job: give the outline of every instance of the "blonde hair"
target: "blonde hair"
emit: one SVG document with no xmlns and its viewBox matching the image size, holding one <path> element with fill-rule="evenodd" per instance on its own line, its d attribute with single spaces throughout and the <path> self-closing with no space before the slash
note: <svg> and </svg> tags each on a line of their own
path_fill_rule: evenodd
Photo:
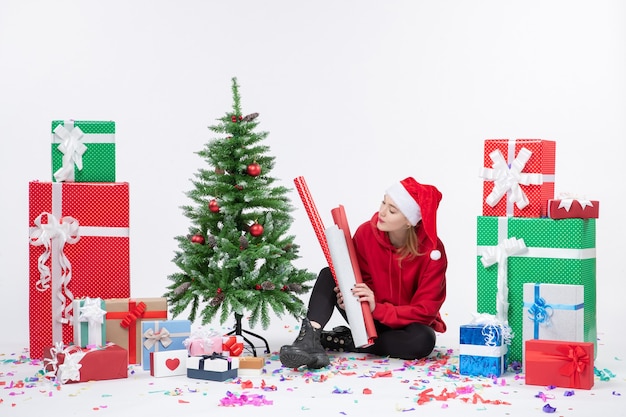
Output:
<svg viewBox="0 0 626 417">
<path fill-rule="evenodd" d="M 399 257 L 399 263 L 406 258 L 410 258 L 421 255 L 419 252 L 418 247 L 417 235 L 415 227 L 407 227 L 407 237 L 404 245 L 396 250 Z"/>
</svg>

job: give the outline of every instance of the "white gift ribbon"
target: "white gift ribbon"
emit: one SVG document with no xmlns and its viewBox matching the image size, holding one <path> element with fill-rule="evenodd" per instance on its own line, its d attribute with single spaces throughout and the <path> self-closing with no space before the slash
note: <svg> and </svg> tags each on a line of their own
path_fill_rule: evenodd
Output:
<svg viewBox="0 0 626 417">
<path fill-rule="evenodd" d="M 60 302 L 60 306 L 56 308 L 55 316 L 60 323 L 69 323 L 72 307 L 73 295 L 68 287 L 72 274 L 71 264 L 64 252 L 65 243 L 73 244 L 79 241 L 79 222 L 71 216 L 63 216 L 60 221 L 51 213 L 43 212 L 34 219 L 35 228 L 30 231 L 30 244 L 34 246 L 44 246 L 44 252 L 38 257 L 38 269 L 40 273 L 40 277 L 36 284 L 36 290 L 45 291 L 55 285 L 54 293 Z M 58 255 L 53 257 L 53 270 L 56 263 L 60 272 L 60 280 L 53 282 L 50 268 L 45 264 L 54 251 Z M 45 216 L 48 223 L 41 223 Z M 69 298 L 71 304 L 65 305 Z"/>
<path fill-rule="evenodd" d="M 503 324 L 508 324 L 508 257 L 520 254 L 527 250 L 526 246 L 523 239 L 514 238 L 510 238 L 500 242 L 497 246 L 487 248 L 481 257 L 481 261 L 484 267 L 488 267 L 496 263 L 498 264 L 497 277 L 496 319 Z"/>
<path fill-rule="evenodd" d="M 104 318 L 107 312 L 101 308 L 101 299 L 97 298 L 95 299 L 85 298 L 82 305 L 79 309 L 79 315 L 78 320 L 81 322 L 87 322 L 88 326 L 88 344 L 100 346 L 107 342 L 102 339 L 102 325 L 104 322 Z"/>
<path fill-rule="evenodd" d="M 576 195 L 568 193 L 563 193 L 559 195 L 560 201 L 558 208 L 564 208 L 568 213 L 574 201 L 578 201 L 581 206 L 583 210 L 588 206 L 593 208 L 593 203 L 589 200 L 583 197 L 580 197 Z"/>
<path fill-rule="evenodd" d="M 511 203 L 511 208 L 507 207 L 507 213 L 512 212 L 512 204 L 515 204 L 521 210 L 529 204 L 528 198 L 519 185 L 542 185 L 546 179 L 542 173 L 521 173 L 533 153 L 527 148 L 521 148 L 516 157 L 509 164 L 502 154 L 500 150 L 497 149 L 489 154 L 490 159 L 493 161 L 492 168 L 481 168 L 480 177 L 494 182 L 494 187 L 491 193 L 487 197 L 485 201 L 489 206 L 494 207 L 501 199 L 505 195 L 509 192 L 508 203 Z M 511 159 L 515 149 L 509 149 L 509 159 Z"/>
<path fill-rule="evenodd" d="M 83 142 L 84 133 L 79 127 L 75 126 L 73 121 L 65 121 L 63 125 L 59 124 L 54 130 L 54 134 L 62 140 L 57 148 L 63 153 L 62 163 L 62 167 L 54 173 L 54 177 L 57 182 L 68 181 L 74 181 L 74 165 L 78 170 L 82 170 L 83 165 L 82 160 L 82 155 L 86 152 L 87 148 Z"/>
<path fill-rule="evenodd" d="M 80 381 L 80 369 L 82 366 L 80 362 L 86 354 L 86 352 L 74 346 L 70 346 L 65 349 L 64 350 L 62 342 L 59 342 L 50 350 L 51 358 L 45 358 L 44 363 L 45 369 L 51 368 L 45 375 L 49 377 L 55 377 L 63 384 L 64 384 L 71 380 L 76 381 Z M 59 354 L 64 354 L 64 360 L 62 364 L 59 364 L 58 359 Z"/>
</svg>

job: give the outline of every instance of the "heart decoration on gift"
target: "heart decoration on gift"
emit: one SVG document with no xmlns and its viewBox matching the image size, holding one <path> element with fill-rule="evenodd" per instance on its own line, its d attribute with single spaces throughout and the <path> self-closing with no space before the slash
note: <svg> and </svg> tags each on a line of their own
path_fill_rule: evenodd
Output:
<svg viewBox="0 0 626 417">
<path fill-rule="evenodd" d="M 167 368 L 172 371 L 176 370 L 180 365 L 180 360 L 177 358 L 173 358 L 175 359 L 167 359 L 165 363 Z"/>
</svg>

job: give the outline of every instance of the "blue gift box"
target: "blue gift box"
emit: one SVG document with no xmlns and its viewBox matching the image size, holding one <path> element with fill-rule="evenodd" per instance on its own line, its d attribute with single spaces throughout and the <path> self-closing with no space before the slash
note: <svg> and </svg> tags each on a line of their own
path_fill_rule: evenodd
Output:
<svg viewBox="0 0 626 417">
<path fill-rule="evenodd" d="M 150 370 L 150 352 L 168 351 L 186 349 L 183 343 L 185 339 L 189 338 L 191 331 L 191 322 L 188 320 L 163 320 L 159 321 L 142 321 L 142 366 L 144 370 Z"/>
<path fill-rule="evenodd" d="M 508 346 L 504 341 L 503 333 L 501 327 L 497 325 L 485 324 L 468 324 L 460 326 L 459 372 L 461 375 L 492 377 L 496 377 L 502 375 L 506 369 Z"/>
</svg>

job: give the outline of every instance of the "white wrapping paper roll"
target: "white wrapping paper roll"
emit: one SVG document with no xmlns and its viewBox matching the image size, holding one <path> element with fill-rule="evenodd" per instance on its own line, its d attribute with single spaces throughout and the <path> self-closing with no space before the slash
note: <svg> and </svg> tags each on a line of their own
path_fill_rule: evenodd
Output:
<svg viewBox="0 0 626 417">
<path fill-rule="evenodd" d="M 343 295 L 345 309 L 351 330 L 354 343 L 356 347 L 362 347 L 370 345 L 369 341 L 362 309 L 361 304 L 356 297 L 352 296 L 351 291 L 356 282 L 355 274 L 353 269 L 347 244 L 345 240 L 345 233 L 335 225 L 325 228 L 325 233 L 336 276 L 339 287 Z"/>
</svg>

